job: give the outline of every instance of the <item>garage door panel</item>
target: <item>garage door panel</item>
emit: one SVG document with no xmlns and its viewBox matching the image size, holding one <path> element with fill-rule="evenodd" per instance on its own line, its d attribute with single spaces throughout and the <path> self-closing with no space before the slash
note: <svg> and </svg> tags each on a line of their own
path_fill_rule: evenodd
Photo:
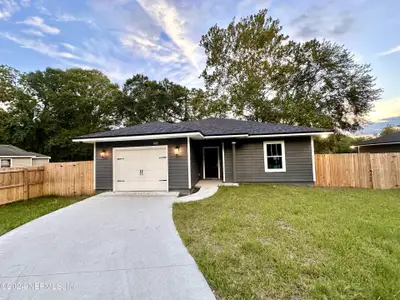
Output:
<svg viewBox="0 0 400 300">
<path fill-rule="evenodd" d="M 154 147 L 143 147 L 115 149 L 114 158 L 115 156 L 114 167 L 115 168 L 114 187 L 115 191 L 168 191 L 168 172 L 167 147 L 162 147 L 156 146 Z"/>
</svg>

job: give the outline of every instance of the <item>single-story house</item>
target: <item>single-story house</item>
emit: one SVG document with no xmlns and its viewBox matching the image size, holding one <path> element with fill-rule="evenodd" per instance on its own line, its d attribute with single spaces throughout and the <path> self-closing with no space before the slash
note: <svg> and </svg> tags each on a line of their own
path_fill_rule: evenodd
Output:
<svg viewBox="0 0 400 300">
<path fill-rule="evenodd" d="M 190 192 L 200 179 L 218 179 L 226 183 L 263 182 L 313 184 L 315 180 L 313 137 L 332 133 L 332 130 L 328 130 L 296 126 L 217 118 L 208 118 L 203 120 L 175 123 L 155 122 L 103 132 L 90 134 L 73 138 L 74 142 L 90 143 L 94 145 L 95 190 L 130 191 L 173 191 Z"/>
<path fill-rule="evenodd" d="M 46 163 L 48 163 L 51 157 L 41 154 L 33 152 L 29 152 L 12 145 L 0 145 L 0 168 L 21 168 L 37 166 L 42 166 Z"/>
<path fill-rule="evenodd" d="M 359 153 L 375 153 L 396 152 L 400 152 L 400 131 L 390 134 L 381 136 L 377 138 L 373 139 L 366 140 L 356 145 Z"/>
</svg>

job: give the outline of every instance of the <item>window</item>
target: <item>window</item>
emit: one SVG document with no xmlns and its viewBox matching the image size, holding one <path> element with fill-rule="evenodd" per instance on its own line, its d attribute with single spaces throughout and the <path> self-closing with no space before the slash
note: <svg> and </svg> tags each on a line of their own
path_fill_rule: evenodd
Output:
<svg viewBox="0 0 400 300">
<path fill-rule="evenodd" d="M 285 146 L 285 145 L 284 141 L 273 141 L 269 142 L 264 142 L 264 158 L 265 172 L 286 172 Z"/>
<path fill-rule="evenodd" d="M 11 166 L 11 159 L 0 159 L 0 168 L 10 168 Z"/>
</svg>

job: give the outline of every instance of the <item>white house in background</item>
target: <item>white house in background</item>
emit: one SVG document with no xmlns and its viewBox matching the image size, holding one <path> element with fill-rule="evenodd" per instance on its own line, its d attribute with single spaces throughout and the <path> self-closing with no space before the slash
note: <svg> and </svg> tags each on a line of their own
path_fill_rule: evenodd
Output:
<svg viewBox="0 0 400 300">
<path fill-rule="evenodd" d="M 10 145 L 0 145 L 0 168 L 22 168 L 36 166 L 42 166 L 46 163 L 48 163 L 51 157 L 41 154 L 33 152 L 29 152 L 14 146 Z"/>
</svg>

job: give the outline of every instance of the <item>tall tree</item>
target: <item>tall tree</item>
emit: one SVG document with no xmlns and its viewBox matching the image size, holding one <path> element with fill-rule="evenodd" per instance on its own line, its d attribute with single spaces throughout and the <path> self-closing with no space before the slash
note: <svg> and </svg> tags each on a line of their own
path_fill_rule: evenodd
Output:
<svg viewBox="0 0 400 300">
<path fill-rule="evenodd" d="M 351 147 L 367 139 L 363 136 L 354 136 L 338 133 L 329 136 L 325 138 L 320 138 L 316 137 L 314 140 L 315 144 L 315 153 L 346 153 L 357 152 L 358 149 Z"/>
<path fill-rule="evenodd" d="M 12 98 L 5 93 L 0 93 L 0 98 L 6 106 L 9 118 L 4 129 L 7 142 L 28 150 L 39 152 L 50 155 L 56 161 L 89 159 L 92 155 L 91 147 L 82 146 L 72 142 L 72 137 L 92 132 L 105 130 L 118 123 L 115 106 L 121 96 L 118 85 L 114 84 L 101 72 L 94 70 L 71 69 L 65 70 L 48 68 L 44 71 L 33 72 L 25 74 L 19 74 L 13 82 L 12 86 L 14 90 Z"/>
<path fill-rule="evenodd" d="M 9 115 L 4 109 L 0 108 L 0 144 L 2 144 L 6 143 L 7 139 L 6 138 L 6 134 L 5 130 L 7 123 L 8 125 Z"/>
<path fill-rule="evenodd" d="M 384 127 L 386 128 L 383 128 L 382 132 L 381 130 L 380 136 L 391 134 L 396 132 L 400 132 L 400 124 L 396 126 L 397 125 L 392 125 L 388 124 L 388 125 Z"/>
<path fill-rule="evenodd" d="M 283 34 L 279 21 L 267 16 L 267 10 L 262 10 L 257 14 L 244 18 L 237 22 L 233 20 L 226 29 L 215 25 L 202 37 L 201 42 L 207 56 L 206 67 L 202 74 L 204 79 L 208 95 L 214 103 L 214 114 L 224 115 L 228 114 L 247 119 L 317 127 L 338 128 L 345 130 L 356 130 L 360 128 L 374 101 L 380 98 L 381 90 L 375 87 L 375 79 L 371 74 L 370 66 L 356 63 L 352 54 L 343 47 L 330 42 L 313 40 L 305 43 L 296 43 Z"/>
<path fill-rule="evenodd" d="M 138 74 L 127 80 L 123 88 L 123 92 L 124 96 L 119 105 L 119 113 L 122 118 L 124 125 L 140 124 L 140 123 L 161 121 L 164 122 L 170 122 L 185 121 L 197 118 L 205 114 L 204 101 L 205 100 L 204 93 L 200 90 L 190 89 L 174 83 L 167 79 L 160 81 L 151 80 L 146 76 Z"/>
</svg>

